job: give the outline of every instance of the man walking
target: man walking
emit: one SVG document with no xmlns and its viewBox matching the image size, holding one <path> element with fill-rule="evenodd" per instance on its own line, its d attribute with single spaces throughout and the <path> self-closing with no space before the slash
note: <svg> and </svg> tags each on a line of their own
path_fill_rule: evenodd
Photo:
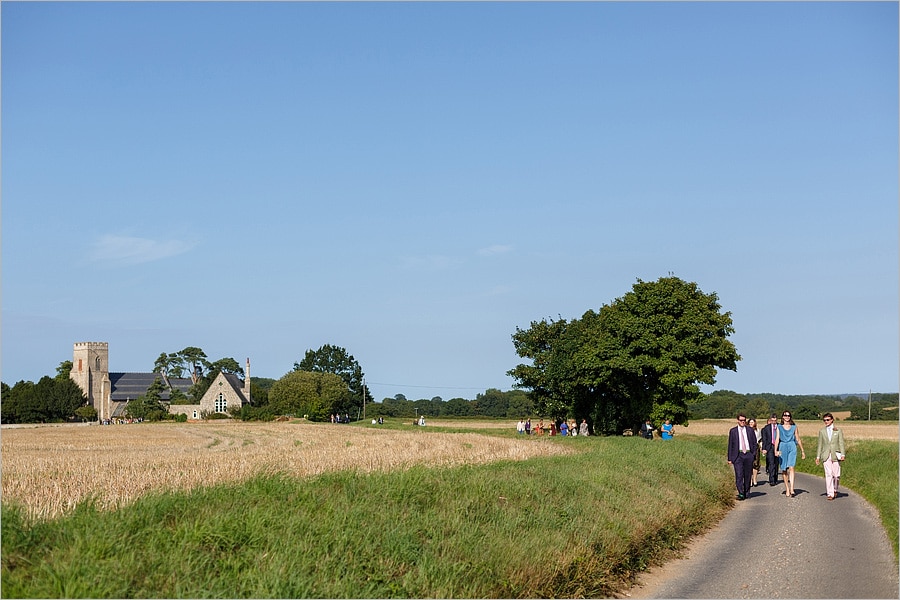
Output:
<svg viewBox="0 0 900 600">
<path fill-rule="evenodd" d="M 773 412 L 769 418 L 767 424 L 763 428 L 761 432 L 762 451 L 766 459 L 766 469 L 769 485 L 773 486 L 777 485 L 778 480 L 779 460 L 775 453 L 776 448 L 774 446 L 776 435 L 777 417 Z"/>
<path fill-rule="evenodd" d="M 752 429 L 746 426 L 746 418 L 744 414 L 739 414 L 737 418 L 737 425 L 730 430 L 727 453 L 728 463 L 733 465 L 735 473 L 735 482 L 738 494 L 736 499 L 744 500 L 749 492 L 754 460 L 758 446 L 755 434 Z"/>
<path fill-rule="evenodd" d="M 844 459 L 844 440 L 842 431 L 834 426 L 834 419 L 832 413 L 825 413 L 822 418 L 825 425 L 818 433 L 818 447 L 815 462 L 817 466 L 822 460 L 825 472 L 826 492 L 827 500 L 831 501 L 835 498 L 838 488 L 841 470 L 841 463 Z"/>
</svg>

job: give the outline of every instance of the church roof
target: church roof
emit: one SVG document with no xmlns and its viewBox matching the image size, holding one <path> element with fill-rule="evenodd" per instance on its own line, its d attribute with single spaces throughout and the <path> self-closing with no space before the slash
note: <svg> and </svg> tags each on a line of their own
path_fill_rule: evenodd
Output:
<svg viewBox="0 0 900 600">
<path fill-rule="evenodd" d="M 147 390 L 160 375 L 156 373 L 109 373 L 111 388 L 111 400 L 115 402 L 126 402 L 137 398 L 146 394 Z M 186 394 L 193 383 L 190 378 L 168 378 L 169 384 L 174 388 L 179 389 Z M 166 401 L 170 400 L 170 393 L 167 388 L 160 395 L 162 400 Z"/>
</svg>

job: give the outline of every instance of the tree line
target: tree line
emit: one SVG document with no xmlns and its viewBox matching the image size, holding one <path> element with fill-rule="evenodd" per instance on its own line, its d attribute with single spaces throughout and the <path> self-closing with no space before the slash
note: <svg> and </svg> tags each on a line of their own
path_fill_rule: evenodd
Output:
<svg viewBox="0 0 900 600">
<path fill-rule="evenodd" d="M 727 390 L 717 390 L 690 404 L 690 416 L 695 419 L 716 418 L 730 418 L 741 412 L 762 422 L 772 413 L 779 415 L 785 410 L 789 410 L 795 420 L 817 420 L 826 412 L 850 412 L 849 420 L 869 420 L 871 413 L 871 420 L 898 420 L 898 393 L 871 393 L 871 406 L 868 394 L 854 395 L 785 395 L 770 393 L 741 394 Z"/>
</svg>

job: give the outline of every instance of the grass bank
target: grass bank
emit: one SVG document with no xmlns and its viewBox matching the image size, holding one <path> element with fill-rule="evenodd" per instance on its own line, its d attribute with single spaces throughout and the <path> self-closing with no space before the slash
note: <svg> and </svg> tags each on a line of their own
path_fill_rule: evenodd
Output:
<svg viewBox="0 0 900 600">
<path fill-rule="evenodd" d="M 686 539 L 715 523 L 732 503 L 731 474 L 721 466 L 719 447 L 685 439 L 676 444 L 649 444 L 638 438 L 559 438 L 535 443 L 560 443 L 580 447 L 579 454 L 455 467 L 422 467 L 368 474 L 341 472 L 300 479 L 282 475 L 257 477 L 243 484 L 214 486 L 187 492 L 153 493 L 120 510 L 103 512 L 85 501 L 69 516 L 47 521 L 30 521 L 18 507 L 2 505 L 2 597 L 245 597 L 268 598 L 301 597 L 602 597 L 611 595 L 647 565 L 665 558 Z"/>
</svg>

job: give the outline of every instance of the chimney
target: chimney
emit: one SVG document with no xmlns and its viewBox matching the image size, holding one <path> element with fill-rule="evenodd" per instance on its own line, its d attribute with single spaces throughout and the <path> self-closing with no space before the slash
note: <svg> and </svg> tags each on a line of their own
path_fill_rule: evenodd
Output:
<svg viewBox="0 0 900 600">
<path fill-rule="evenodd" d="M 244 387 L 243 391 L 248 403 L 251 403 L 250 390 L 251 385 L 250 378 L 250 361 L 249 356 L 246 360 L 245 372 Z"/>
</svg>

